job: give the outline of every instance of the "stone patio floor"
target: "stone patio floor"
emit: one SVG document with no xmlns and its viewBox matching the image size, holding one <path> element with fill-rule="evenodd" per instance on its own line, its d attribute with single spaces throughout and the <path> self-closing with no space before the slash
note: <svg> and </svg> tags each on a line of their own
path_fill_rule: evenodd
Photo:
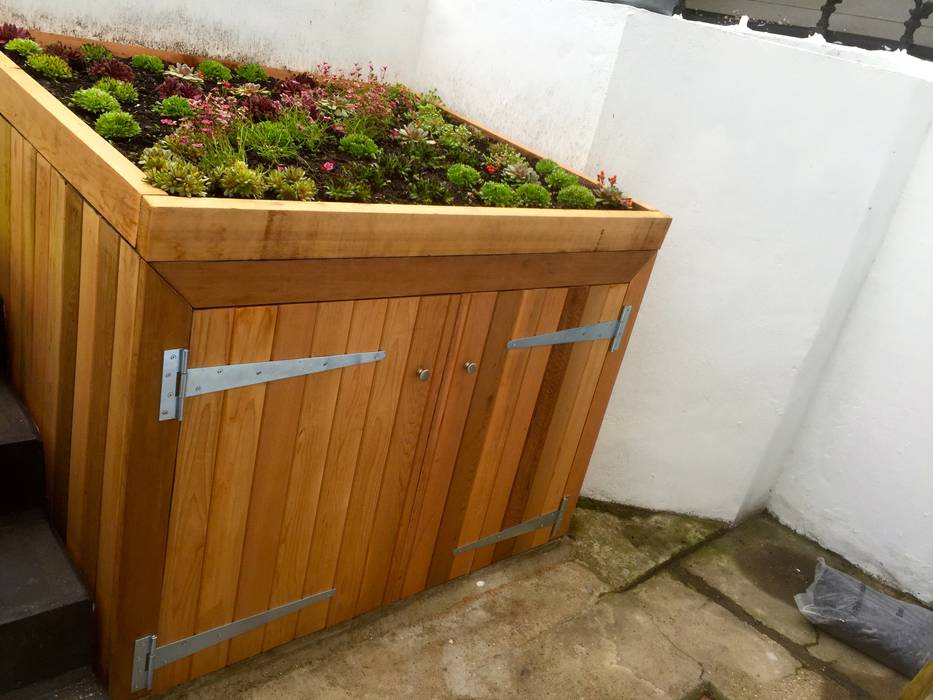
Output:
<svg viewBox="0 0 933 700">
<path fill-rule="evenodd" d="M 568 539 L 425 593 L 316 636 L 300 640 L 177 689 L 168 696 L 175 700 L 331 698 L 579 698 L 713 700 L 896 698 L 908 680 L 816 630 L 797 611 L 792 598 L 811 581 L 816 558 L 823 555 L 831 565 L 854 573 L 851 566 L 763 514 L 732 530 L 712 521 L 587 502 L 577 512 Z"/>
</svg>

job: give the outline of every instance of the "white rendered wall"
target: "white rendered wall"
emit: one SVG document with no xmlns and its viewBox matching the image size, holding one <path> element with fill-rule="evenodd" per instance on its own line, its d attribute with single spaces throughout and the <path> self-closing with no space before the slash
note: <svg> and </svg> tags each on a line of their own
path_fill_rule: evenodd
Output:
<svg viewBox="0 0 933 700">
<path fill-rule="evenodd" d="M 861 292 L 817 390 L 773 494 L 770 508 L 781 520 L 929 602 L 933 602 L 933 198 L 933 135 L 931 131 L 877 260 Z"/>
<path fill-rule="evenodd" d="M 0 19 L 43 31 L 129 43 L 138 43 L 156 48 L 209 55 L 236 60 L 253 60 L 268 65 L 288 67 L 297 70 L 308 69 L 325 60 L 338 67 L 349 68 L 356 62 L 388 66 L 393 76 L 412 75 L 420 48 L 421 30 L 429 0 L 394 0 L 387 2 L 372 0 L 279 0 L 275 3 L 252 0 L 157 0 L 149 2 L 124 0 L 0 0 Z"/>
</svg>

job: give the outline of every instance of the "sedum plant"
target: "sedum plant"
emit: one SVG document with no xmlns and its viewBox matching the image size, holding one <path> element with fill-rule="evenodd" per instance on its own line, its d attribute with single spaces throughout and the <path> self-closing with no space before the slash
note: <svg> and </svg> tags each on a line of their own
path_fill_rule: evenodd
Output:
<svg viewBox="0 0 933 700">
<path fill-rule="evenodd" d="M 163 72 L 165 68 L 164 63 L 161 58 L 153 55 L 143 54 L 137 54 L 132 57 L 130 62 L 133 68 L 146 72 L 154 73 L 158 74 Z"/>
<path fill-rule="evenodd" d="M 253 63 L 246 63 L 237 67 L 236 74 L 239 78 L 251 83 L 262 83 L 269 80 L 269 76 L 263 68 L 257 64 Z"/>
<path fill-rule="evenodd" d="M 203 197 L 207 195 L 208 179 L 197 166 L 179 159 L 174 159 L 165 160 L 161 167 L 151 167 L 145 170 L 146 179 L 150 184 L 163 190 L 172 195 L 188 197 Z"/>
<path fill-rule="evenodd" d="M 135 75 L 131 67 L 123 62 L 115 58 L 110 58 L 93 62 L 89 67 L 88 71 L 91 75 L 99 78 L 108 77 L 130 83 L 134 81 Z"/>
<path fill-rule="evenodd" d="M 179 119 L 193 116 L 194 113 L 188 100 L 184 97 L 178 95 L 174 95 L 161 100 L 154 108 L 155 112 L 164 117 Z"/>
<path fill-rule="evenodd" d="M 521 162 L 508 165 L 502 172 L 502 178 L 517 185 L 525 183 L 539 183 L 539 177 L 536 171 L 526 162 Z"/>
<path fill-rule="evenodd" d="M 132 115 L 121 111 L 110 111 L 102 114 L 98 117 L 95 123 L 95 130 L 107 139 L 127 139 L 137 135 L 141 132 L 141 128 Z"/>
<path fill-rule="evenodd" d="M 123 104 L 138 101 L 138 93 L 136 89 L 132 84 L 113 78 L 105 77 L 97 81 L 93 86 L 110 94 Z"/>
<path fill-rule="evenodd" d="M 65 79 L 73 77 L 71 69 L 66 61 L 60 57 L 42 53 L 30 55 L 27 60 L 27 65 L 34 70 L 49 78 L 56 79 Z"/>
<path fill-rule="evenodd" d="M 30 39 L 31 37 L 30 33 L 25 29 L 11 23 L 0 23 L 0 44 L 10 40 L 19 38 L 26 39 Z"/>
<path fill-rule="evenodd" d="M 538 161 L 535 167 L 537 174 L 542 178 L 546 178 L 555 170 L 559 168 L 559 166 L 555 161 L 548 159 L 543 159 Z"/>
<path fill-rule="evenodd" d="M 317 187 L 314 181 L 307 177 L 303 169 L 296 167 L 290 167 L 279 170 L 275 170 L 268 174 L 266 179 L 269 188 L 279 200 L 305 201 L 313 200 L 317 192 Z"/>
<path fill-rule="evenodd" d="M 45 53 L 61 58 L 71 64 L 77 65 L 83 62 L 84 58 L 84 54 L 78 49 L 66 45 L 61 42 L 56 42 L 45 46 Z"/>
<path fill-rule="evenodd" d="M 409 189 L 409 195 L 412 200 L 420 204 L 430 205 L 431 204 L 448 204 L 452 199 L 451 195 L 446 183 L 431 177 L 416 176 L 412 178 Z"/>
<path fill-rule="evenodd" d="M 93 43 L 87 43 L 81 46 L 81 50 L 85 58 L 89 62 L 93 62 L 108 59 L 114 57 L 111 51 L 102 45 Z"/>
<path fill-rule="evenodd" d="M 545 178 L 546 184 L 553 189 L 559 191 L 567 187 L 574 185 L 579 184 L 578 178 L 572 174 L 558 167 L 551 171 Z"/>
<path fill-rule="evenodd" d="M 596 205 L 596 197 L 590 189 L 580 184 L 575 184 L 564 187 L 560 190 L 557 196 L 557 201 L 560 206 L 564 208 L 575 209 L 593 209 Z"/>
<path fill-rule="evenodd" d="M 480 198 L 487 206 L 504 207 L 511 207 L 517 205 L 517 197 L 515 191 L 506 184 L 494 182 L 486 182 L 480 190 L 479 194 Z"/>
<path fill-rule="evenodd" d="M 6 43 L 5 48 L 6 50 L 17 54 L 23 57 L 26 57 L 42 53 L 43 49 L 39 44 L 31 39 L 23 38 L 14 38 Z"/>
<path fill-rule="evenodd" d="M 169 150 L 160 146 L 155 146 L 145 149 L 142 153 L 138 163 L 144 171 L 151 170 L 165 169 L 169 163 L 179 159 Z"/>
<path fill-rule="evenodd" d="M 226 197 L 245 198 L 261 198 L 267 189 L 264 173 L 251 169 L 244 161 L 236 161 L 221 168 L 215 177 L 215 181 Z"/>
<path fill-rule="evenodd" d="M 359 158 L 374 158 L 379 154 L 381 150 L 374 140 L 365 134 L 355 133 L 343 137 L 339 143 L 340 150 L 345 152 L 354 157 Z"/>
<path fill-rule="evenodd" d="M 472 189 L 481 179 L 480 173 L 474 168 L 465 164 L 453 164 L 447 170 L 447 177 L 451 184 L 464 189 Z"/>
<path fill-rule="evenodd" d="M 207 60 L 200 62 L 197 68 L 206 81 L 220 82 L 229 81 L 232 77 L 232 72 L 220 62 L 213 60 Z"/>
<path fill-rule="evenodd" d="M 515 191 L 519 206 L 531 208 L 548 208 L 551 204 L 551 195 L 545 187 L 536 183 L 526 183 L 519 186 Z"/>
<path fill-rule="evenodd" d="M 120 111 L 120 104 L 111 94 L 98 88 L 87 88 L 78 90 L 72 93 L 71 102 L 80 109 L 93 114 L 100 114 L 105 112 L 116 111 Z"/>
<path fill-rule="evenodd" d="M 487 158 L 488 162 L 498 170 L 502 170 L 512 165 L 523 164 L 527 164 L 526 158 L 513 147 L 504 143 L 494 143 L 488 148 Z"/>
</svg>

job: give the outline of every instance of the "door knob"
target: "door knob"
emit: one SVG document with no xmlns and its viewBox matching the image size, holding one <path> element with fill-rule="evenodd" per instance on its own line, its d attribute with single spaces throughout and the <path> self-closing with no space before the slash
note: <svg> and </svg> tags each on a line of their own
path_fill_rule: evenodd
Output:
<svg viewBox="0 0 933 700">
<path fill-rule="evenodd" d="M 465 362 L 464 367 L 465 371 L 470 375 L 472 375 L 476 373 L 478 369 L 477 363 L 473 362 Z"/>
<path fill-rule="evenodd" d="M 422 382 L 427 381 L 431 378 L 432 374 L 431 369 L 422 368 L 417 370 L 417 375 L 418 379 Z"/>
</svg>

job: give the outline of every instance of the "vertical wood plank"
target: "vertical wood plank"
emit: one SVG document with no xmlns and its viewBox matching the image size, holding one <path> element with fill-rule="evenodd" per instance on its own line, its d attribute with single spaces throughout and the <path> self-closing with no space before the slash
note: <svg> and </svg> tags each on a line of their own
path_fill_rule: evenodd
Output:
<svg viewBox="0 0 933 700">
<path fill-rule="evenodd" d="M 223 392 L 215 392 L 186 402 L 184 418 L 181 428 L 172 499 L 161 607 L 159 616 L 158 637 L 166 643 L 194 634 L 195 630 L 215 463 L 222 417 Z M 234 309 L 218 309 L 193 313 L 189 362 L 191 367 L 227 364 L 233 327 Z M 160 692 L 188 680 L 191 661 L 189 657 L 158 670 L 154 676 L 154 690 Z"/>
<path fill-rule="evenodd" d="M 118 700 L 129 697 L 134 641 L 157 629 L 165 560 L 174 473 L 180 425 L 177 421 L 158 421 L 158 415 L 163 351 L 168 348 L 187 347 L 191 324 L 191 308 L 150 268 L 144 264 L 139 268 L 135 323 L 127 339 L 117 334 L 118 342 L 131 345 L 130 375 L 112 378 L 111 391 L 116 384 L 130 396 L 128 418 L 123 423 L 125 435 L 120 480 L 124 483 L 123 507 L 116 520 L 103 519 L 104 530 L 112 528 L 118 531 L 121 546 L 118 551 L 115 612 L 111 634 L 109 688 L 111 696 Z"/>
<path fill-rule="evenodd" d="M 403 384 L 408 386 L 420 383 L 413 372 L 405 372 L 418 310 L 418 298 L 403 298 L 389 300 L 380 348 L 386 352 L 386 358 L 376 365 L 366 422 L 354 476 L 334 583 L 337 593 L 330 606 L 326 624 L 331 625 L 348 619 L 355 611 L 365 568 L 366 557 L 385 468 L 399 407 L 399 400 Z"/>
<path fill-rule="evenodd" d="M 583 482 L 606 410 L 608 406 L 627 346 L 633 332 L 635 323 L 656 257 L 652 256 L 648 263 L 643 267 L 629 283 L 623 304 L 633 306 L 629 323 L 617 352 L 607 354 L 605 359 L 580 438 L 579 445 L 564 490 L 570 497 L 564 521 L 555 535 L 559 537 L 566 534 L 578 501 Z"/>
<path fill-rule="evenodd" d="M 385 593 L 393 552 L 405 538 L 406 513 L 410 513 L 414 477 L 418 472 L 426 443 L 450 342 L 459 302 L 458 297 L 440 296 L 423 298 L 420 303 L 404 375 L 411 376 L 420 368 L 429 367 L 434 370 L 434 379 L 429 382 L 403 382 L 394 429 L 376 507 L 356 613 L 361 614 L 379 606 Z"/>
<path fill-rule="evenodd" d="M 439 398 L 425 459 L 422 468 L 412 518 L 410 550 L 400 553 L 406 563 L 402 587 L 389 589 L 386 594 L 394 598 L 410 595 L 423 589 L 426 585 L 438 530 L 443 516 L 444 506 L 469 412 L 470 405 L 479 374 L 467 376 L 463 369 L 464 364 L 481 357 L 497 302 L 498 293 L 469 294 L 461 311 Z"/>
<path fill-rule="evenodd" d="M 463 433 L 446 497 L 442 519 L 439 525 L 427 581 L 430 586 L 448 580 L 453 559 L 452 549 L 456 545 L 463 522 L 490 422 L 508 351 L 507 344 L 510 339 L 526 293 L 519 291 L 499 293 L 480 359 L 466 359 L 480 364 Z M 458 376 L 457 381 L 462 381 L 463 364 L 451 368 Z"/>
<path fill-rule="evenodd" d="M 107 424 L 101 417 L 108 415 L 111 377 L 111 362 L 114 340 L 120 238 L 87 204 L 83 204 L 82 217 L 80 277 L 78 299 L 78 321 L 75 362 L 72 431 L 69 481 L 67 546 L 91 590 L 96 591 L 98 552 Z"/>
<path fill-rule="evenodd" d="M 52 170 L 50 164 L 37 153 L 35 179 L 35 208 L 32 249 L 31 290 L 27 290 L 28 297 L 25 301 L 24 316 L 29 334 L 28 338 L 24 338 L 24 351 L 25 367 L 23 396 L 41 436 L 46 453 L 45 472 L 46 504 L 51 507 L 55 487 L 54 478 L 54 466 L 48 458 L 48 449 L 54 445 L 54 436 L 50 424 L 51 401 L 49 392 L 51 388 L 48 374 L 49 334 L 49 241 L 51 217 L 51 188 Z"/>
<path fill-rule="evenodd" d="M 585 420 L 610 343 L 608 339 L 574 345 L 565 380 L 555 412 L 553 426 L 542 454 L 542 458 L 530 492 L 524 519 L 556 509 L 559 505 L 579 443 Z M 589 325 L 619 317 L 627 285 L 616 285 L 606 288 L 598 288 L 592 293 L 583 317 L 583 325 Z M 547 542 L 550 537 L 550 530 L 542 529 L 517 538 L 514 551 L 518 553 Z"/>
<path fill-rule="evenodd" d="M 13 176 L 11 180 L 11 205 L 10 298 L 7 310 L 10 355 L 9 360 L 12 382 L 23 397 L 26 380 L 26 370 L 31 342 L 31 309 L 33 256 L 34 252 L 36 151 L 14 129 L 11 142 Z"/>
<path fill-rule="evenodd" d="M 225 391 L 215 465 L 196 626 L 198 632 L 232 621 L 234 615 L 237 581 L 240 567 L 259 433 L 267 385 L 260 384 Z M 228 363 L 234 364 L 268 360 L 271 353 L 277 309 L 273 307 L 247 307 L 236 309 Z M 191 664 L 192 676 L 199 676 L 224 666 L 229 643 L 225 642 L 193 655 Z"/>
<path fill-rule="evenodd" d="M 531 487 L 539 466 L 542 452 L 550 430 L 560 390 L 563 384 L 573 345 L 559 345 L 551 348 L 545 373 L 537 399 L 526 439 L 512 486 L 509 490 L 509 499 L 504 518 L 498 531 L 522 522 Z M 574 287 L 569 290 L 557 329 L 573 328 L 582 325 L 582 319 L 591 289 L 584 287 Z M 492 560 L 497 561 L 511 554 L 514 547 L 514 539 L 497 543 Z"/>
<path fill-rule="evenodd" d="M 501 531 L 509 499 L 529 431 L 550 355 L 551 345 L 511 351 L 527 355 L 527 361 L 515 409 L 513 413 L 492 489 L 486 508 L 482 527 L 474 540 Z M 552 289 L 547 291 L 544 307 L 533 335 L 551 332 L 557 329 L 567 298 L 567 289 Z M 472 571 L 490 564 L 496 547 L 491 545 L 472 552 Z"/>
<path fill-rule="evenodd" d="M 270 603 L 271 608 L 300 598 L 303 592 L 328 449 L 335 420 L 335 410 L 341 382 L 341 373 L 336 371 L 307 376 L 299 417 L 294 454 L 291 464 L 288 492 L 281 528 Z M 353 313 L 353 302 L 320 303 L 310 355 L 332 355 L 346 353 Z M 269 649 L 295 637 L 298 613 L 277 620 L 265 626 L 263 649 Z"/>
<path fill-rule="evenodd" d="M 0 302 L 6 305 L 9 301 L 10 289 L 10 248 L 11 244 L 10 235 L 11 196 L 12 180 L 12 129 L 9 123 L 0 116 Z M 6 354 L 6 347 L 0 351 L 0 363 L 4 362 Z M 1 316 L 0 323 L 4 323 Z"/>
<path fill-rule="evenodd" d="M 304 377 L 273 382 L 267 387 L 254 475 L 238 586 L 234 619 L 239 619 L 268 609 L 272 587 L 284 510 L 286 502 L 301 406 L 306 383 Z M 311 304 L 279 306 L 271 359 L 288 359 L 308 356 L 312 344 L 318 307 Z M 264 629 L 257 629 L 231 640 L 227 663 L 230 664 L 262 651 Z"/>
<path fill-rule="evenodd" d="M 128 440 L 132 393 L 129 385 L 134 373 L 134 331 L 136 323 L 140 260 L 131 247 L 121 239 L 119 249 L 113 349 L 111 357 L 110 384 L 101 496 L 101 527 L 99 532 L 97 584 L 97 604 L 99 643 L 103 652 L 102 665 L 105 675 L 109 674 L 114 630 L 117 623 L 116 612 L 119 568 L 122 553 L 123 518 L 126 490 Z"/>
<path fill-rule="evenodd" d="M 483 523 L 504 450 L 511 432 L 516 428 L 512 423 L 512 418 L 520 401 L 525 372 L 531 349 L 518 350 L 508 350 L 504 358 L 501 375 L 493 395 L 487 430 L 477 458 L 473 481 L 464 497 L 466 503 L 458 532 L 452 537 L 453 546 L 478 539 Z M 523 293 L 515 322 L 509 333 L 510 338 L 535 335 L 547 297 L 547 290 L 531 290 Z M 450 560 L 447 578 L 452 578 L 469 572 L 472 564 L 473 550 Z"/>
<path fill-rule="evenodd" d="M 367 415 L 375 372 L 375 364 L 366 364 L 340 370 L 341 383 L 316 516 L 313 539 L 303 593 L 307 595 L 331 588 L 334 583 L 340 548 L 345 530 L 347 510 Z M 387 300 L 355 301 L 348 343 L 348 352 L 371 351 L 377 349 L 381 337 L 387 310 Z M 299 614 L 297 633 L 303 635 L 320 629 L 325 625 L 330 601 L 303 609 Z"/>
</svg>

